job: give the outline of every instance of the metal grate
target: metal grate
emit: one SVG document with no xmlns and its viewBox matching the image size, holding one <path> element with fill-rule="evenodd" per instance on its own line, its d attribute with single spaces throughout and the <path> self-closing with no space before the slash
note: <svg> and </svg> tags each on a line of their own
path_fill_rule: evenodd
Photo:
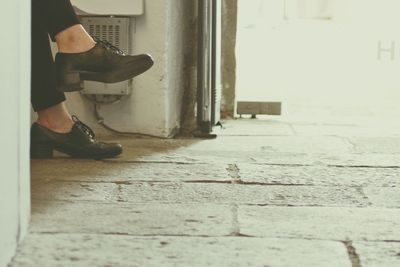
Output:
<svg viewBox="0 0 400 267">
<path fill-rule="evenodd" d="M 89 33 L 89 34 L 102 40 L 105 40 L 111 43 L 115 46 L 119 48 L 121 48 L 121 41 L 120 39 L 121 35 L 120 31 L 121 29 L 120 25 L 100 25 L 90 24 L 88 25 L 87 25 Z M 90 20 L 89 23 L 91 22 Z"/>
</svg>

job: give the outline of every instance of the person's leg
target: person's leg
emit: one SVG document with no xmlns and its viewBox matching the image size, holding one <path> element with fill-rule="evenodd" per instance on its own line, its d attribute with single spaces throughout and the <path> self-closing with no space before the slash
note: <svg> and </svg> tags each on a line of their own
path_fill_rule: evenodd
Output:
<svg viewBox="0 0 400 267">
<path fill-rule="evenodd" d="M 69 91 L 81 90 L 81 80 L 88 80 L 107 82 L 117 82 L 132 78 L 148 70 L 153 64 L 153 58 L 149 55 L 128 56 L 114 46 L 104 41 L 93 40 L 82 27 L 71 5 L 70 0 L 32 0 L 32 102 L 34 109 L 39 115 L 38 121 L 31 126 L 31 158 L 52 158 L 54 149 L 74 157 L 98 159 L 117 156 L 122 153 L 122 145 L 114 143 L 105 143 L 97 141 L 92 130 L 75 116 L 71 117 L 64 104 L 65 96 L 57 90 Z M 48 34 L 58 44 L 59 52 L 54 63 L 52 56 L 48 38 Z"/>
<path fill-rule="evenodd" d="M 87 51 L 94 47 L 95 43 L 91 36 L 86 31 L 80 23 L 79 19 L 77 17 L 69 0 L 34 0 L 42 8 L 48 29 L 48 31 L 53 41 L 57 42 L 59 52 L 72 53 L 78 53 Z"/>
<path fill-rule="evenodd" d="M 66 16 L 64 21 L 54 24 L 49 25 L 48 16 L 54 16 L 54 14 L 49 15 L 46 6 L 40 5 L 47 1 L 50 6 L 56 3 L 69 3 L 69 0 L 32 0 L 32 79 L 31 88 L 32 94 L 31 98 L 33 107 L 38 115 L 38 120 L 31 126 L 31 158 L 52 158 L 54 149 L 74 157 L 99 159 L 117 156 L 122 153 L 122 147 L 120 144 L 99 142 L 90 128 L 75 117 L 70 115 L 64 104 L 65 98 L 64 94 L 57 90 L 56 73 L 56 66 L 53 60 L 48 34 L 52 31 L 64 31 L 79 24 L 72 10 L 63 10 L 70 15 Z M 56 8 L 55 13 L 60 12 L 59 8 L 64 8 L 60 6 Z"/>
<path fill-rule="evenodd" d="M 55 66 L 51 52 L 47 28 L 45 25 L 42 6 L 36 4 L 36 0 L 33 0 L 32 5 L 32 67 L 31 90 L 31 101 L 34 109 L 38 115 L 38 119 L 37 123 L 45 127 L 58 132 L 68 132 L 71 128 L 73 123 L 71 117 L 64 107 L 65 98 L 64 94 L 56 90 L 56 75 Z"/>
<path fill-rule="evenodd" d="M 33 106 L 38 115 L 37 123 L 55 132 L 66 133 L 70 131 L 73 125 L 71 117 L 64 104 L 65 96 L 56 90 L 56 76 L 55 67 L 49 43 L 49 33 L 56 42 L 59 51 L 75 53 L 83 52 L 92 48 L 96 44 L 83 28 L 76 16 L 69 1 L 63 0 L 33 0 L 32 3 L 32 101 Z"/>
</svg>

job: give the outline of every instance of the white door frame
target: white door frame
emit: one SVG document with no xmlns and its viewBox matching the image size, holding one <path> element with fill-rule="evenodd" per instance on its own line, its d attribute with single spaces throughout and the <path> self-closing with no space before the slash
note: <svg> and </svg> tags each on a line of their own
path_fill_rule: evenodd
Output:
<svg viewBox="0 0 400 267">
<path fill-rule="evenodd" d="M 30 19 L 31 15 L 30 8 L 31 0 L 2 1 L 2 10 L 4 11 L 0 17 L 0 22 L 3 27 L 0 45 L 0 119 L 1 123 L 0 154 L 0 164 L 1 168 L 0 179 L 0 267 L 6 266 L 14 254 L 17 246 L 24 236 L 28 228 L 30 213 L 30 173 L 29 150 L 30 104 L 30 52 L 31 32 Z"/>
</svg>

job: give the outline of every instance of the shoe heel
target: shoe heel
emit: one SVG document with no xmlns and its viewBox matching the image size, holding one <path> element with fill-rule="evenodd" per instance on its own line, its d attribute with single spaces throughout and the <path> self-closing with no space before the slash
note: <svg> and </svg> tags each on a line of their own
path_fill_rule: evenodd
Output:
<svg viewBox="0 0 400 267">
<path fill-rule="evenodd" d="M 53 158 L 53 155 L 54 147 L 48 144 L 31 144 L 31 148 L 30 152 L 32 160 L 33 159 L 44 159 Z"/>
<path fill-rule="evenodd" d="M 83 89 L 81 75 L 80 77 L 80 73 L 76 72 L 65 72 L 67 73 L 63 73 L 58 76 L 58 90 L 63 92 L 67 92 L 78 91 Z"/>
</svg>

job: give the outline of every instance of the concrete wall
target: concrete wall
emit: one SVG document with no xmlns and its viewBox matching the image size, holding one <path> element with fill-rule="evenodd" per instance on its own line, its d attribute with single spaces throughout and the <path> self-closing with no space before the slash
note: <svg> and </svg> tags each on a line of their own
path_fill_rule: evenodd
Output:
<svg viewBox="0 0 400 267">
<path fill-rule="evenodd" d="M 167 86 L 168 86 L 166 103 L 167 113 L 167 128 L 173 133 L 191 131 L 195 122 L 195 99 L 197 85 L 196 78 L 197 52 L 197 1 L 177 0 L 175 1 L 170 1 L 167 6 L 167 18 L 169 27 L 167 27 L 167 55 L 166 59 L 167 63 Z"/>
<path fill-rule="evenodd" d="M 163 0 L 145 0 L 145 15 L 137 16 L 132 54 L 149 53 L 155 58 L 155 66 L 145 74 L 134 79 L 132 95 L 115 105 L 101 107 L 100 112 L 105 118 L 105 122 L 115 128 L 122 131 L 137 132 L 164 137 L 169 137 L 177 133 L 180 127 L 181 105 L 184 89 L 187 84 L 185 70 L 185 45 L 183 31 L 185 27 L 185 21 L 190 22 L 192 15 L 192 9 L 188 8 L 191 4 L 184 0 L 169 1 Z M 96 122 L 93 115 L 93 105 L 84 99 L 77 93 L 68 94 L 68 106 L 72 113 L 76 114 L 94 128 L 98 133 L 107 133 Z"/>
<path fill-rule="evenodd" d="M 0 17 L 0 24 L 5 26 L 2 33 L 3 37 L 0 43 L 0 79 L 1 83 L 0 98 L 0 119 L 1 123 L 0 156 L 1 171 L 0 186 L 0 267 L 6 266 L 13 255 L 18 243 L 24 235 L 27 229 L 30 211 L 29 205 L 30 201 L 29 168 L 29 132 L 30 120 L 29 111 L 30 105 L 29 101 L 30 75 L 30 0 L 16 0 L 2 2 L 2 10 L 6 11 Z"/>
<path fill-rule="evenodd" d="M 222 67 L 221 73 L 222 85 L 221 114 L 221 118 L 228 118 L 233 117 L 235 112 L 236 98 L 236 50 L 237 17 L 238 13 L 238 4 L 237 0 L 222 0 L 222 59 L 221 63 Z"/>
</svg>

